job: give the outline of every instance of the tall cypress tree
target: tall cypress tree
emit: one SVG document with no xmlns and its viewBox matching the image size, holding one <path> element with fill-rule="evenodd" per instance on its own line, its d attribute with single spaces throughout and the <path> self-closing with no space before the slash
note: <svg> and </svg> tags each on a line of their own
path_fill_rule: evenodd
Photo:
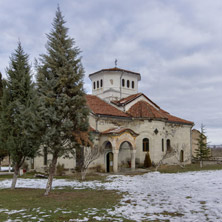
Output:
<svg viewBox="0 0 222 222">
<path fill-rule="evenodd" d="M 41 102 L 41 107 L 42 117 L 45 123 L 45 131 L 43 139 L 43 144 L 52 155 L 52 161 L 49 167 L 49 173 L 48 182 L 46 188 L 45 195 L 48 195 L 51 190 L 54 173 L 58 158 L 73 152 L 75 147 L 78 143 L 74 132 L 83 132 L 88 130 L 88 109 L 86 106 L 85 94 L 83 88 L 83 81 L 84 71 L 81 62 L 80 52 L 79 48 L 75 46 L 74 40 L 68 36 L 68 30 L 65 26 L 65 21 L 58 6 L 55 17 L 52 24 L 53 27 L 51 31 L 47 36 L 48 40 L 46 45 L 47 53 L 40 56 L 40 61 L 37 65 L 38 74 L 37 75 L 38 91 Z"/>
<path fill-rule="evenodd" d="M 6 85 L 3 92 L 2 103 L 2 109 L 0 113 L 0 141 L 1 145 L 5 147 L 10 155 L 14 168 L 14 174 L 11 188 L 14 189 L 16 184 L 18 174 L 20 169 L 24 162 L 26 158 L 34 158 L 38 149 L 40 144 L 40 140 L 38 136 L 39 130 L 39 124 L 40 122 L 37 113 L 37 99 L 36 94 L 33 83 L 31 79 L 31 70 L 30 66 L 28 62 L 28 55 L 24 51 L 22 47 L 20 41 L 17 48 L 10 58 L 9 66 L 6 70 L 7 76 Z"/>
</svg>

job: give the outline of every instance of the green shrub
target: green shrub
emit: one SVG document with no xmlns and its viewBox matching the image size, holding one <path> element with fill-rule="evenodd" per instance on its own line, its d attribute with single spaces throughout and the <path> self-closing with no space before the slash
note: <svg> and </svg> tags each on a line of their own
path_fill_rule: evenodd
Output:
<svg viewBox="0 0 222 222">
<path fill-rule="evenodd" d="M 151 167 L 152 165 L 152 164 L 149 152 L 147 152 L 145 158 L 144 163 L 144 167 L 147 168 Z"/>
</svg>

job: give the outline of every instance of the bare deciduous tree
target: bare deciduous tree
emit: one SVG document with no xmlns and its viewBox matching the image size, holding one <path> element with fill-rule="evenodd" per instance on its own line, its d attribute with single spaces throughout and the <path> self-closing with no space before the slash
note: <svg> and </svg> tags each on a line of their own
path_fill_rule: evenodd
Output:
<svg viewBox="0 0 222 222">
<path fill-rule="evenodd" d="M 79 167 L 81 171 L 81 176 L 82 180 L 84 180 L 86 176 L 89 165 L 94 161 L 99 158 L 99 157 L 102 153 L 102 148 L 97 145 L 95 146 L 82 147 L 82 155 L 78 156 L 80 162 L 80 166 Z"/>
<path fill-rule="evenodd" d="M 179 144 L 177 144 L 173 147 L 170 147 L 170 150 L 166 152 L 162 158 L 157 165 L 155 169 L 157 171 L 160 166 L 162 165 L 164 160 L 166 159 L 173 158 L 173 156 L 176 160 L 177 165 L 178 165 L 182 168 L 186 167 L 185 166 L 185 162 L 189 161 L 189 157 L 182 162 L 181 161 L 179 157 L 180 157 L 179 148 Z M 187 146 L 186 144 L 182 144 L 181 150 L 185 150 Z"/>
</svg>

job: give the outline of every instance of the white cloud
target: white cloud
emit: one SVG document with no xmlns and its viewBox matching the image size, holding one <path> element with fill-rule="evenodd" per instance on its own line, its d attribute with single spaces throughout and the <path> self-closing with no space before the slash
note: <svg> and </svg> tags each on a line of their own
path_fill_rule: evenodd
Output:
<svg viewBox="0 0 222 222">
<path fill-rule="evenodd" d="M 222 0 L 195 0 L 166 1 L 162 0 L 134 0 L 122 1 L 114 0 L 110 1 L 96 0 L 92 1 L 88 0 L 83 1 L 59 0 L 60 7 L 67 21 L 70 36 L 74 37 L 77 45 L 82 50 L 83 62 L 86 71 L 85 86 L 88 93 L 91 89 L 91 84 L 86 75 L 103 68 L 109 68 L 114 66 L 114 59 L 117 58 L 119 67 L 142 73 L 142 80 L 139 88 L 164 109 L 174 114 L 195 122 L 198 126 L 202 122 L 210 127 L 212 133 L 209 134 L 213 143 L 222 143 L 220 135 L 222 128 L 222 114 L 217 111 L 222 109 L 221 99 L 222 95 L 221 83 L 222 57 Z M 40 0 L 21 0 L 15 1 L 0 1 L 0 26 L 1 30 L 0 41 L 0 71 L 4 73 L 4 69 L 8 64 L 8 58 L 17 46 L 18 37 L 21 39 L 24 49 L 30 56 L 31 63 L 41 53 L 45 53 L 46 35 L 50 31 L 57 4 L 57 2 Z"/>
</svg>

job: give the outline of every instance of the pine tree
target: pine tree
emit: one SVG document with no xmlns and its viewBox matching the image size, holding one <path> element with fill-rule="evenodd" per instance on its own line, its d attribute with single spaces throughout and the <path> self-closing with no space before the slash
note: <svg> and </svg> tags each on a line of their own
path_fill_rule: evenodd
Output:
<svg viewBox="0 0 222 222">
<path fill-rule="evenodd" d="M 3 96 L 1 101 L 2 109 L 0 113 L 0 145 L 5 147 L 9 154 L 13 164 L 14 168 L 14 174 L 12 182 L 11 188 L 14 189 L 16 184 L 18 174 L 20 169 L 24 162 L 26 158 L 34 158 L 39 147 L 40 141 L 38 136 L 39 124 L 40 122 L 38 118 L 37 111 L 37 99 L 35 90 L 31 78 L 31 70 L 30 66 L 28 62 L 28 55 L 24 51 L 22 47 L 20 41 L 17 48 L 10 58 L 9 66 L 6 70 L 7 77 L 6 84 L 3 92 Z"/>
<path fill-rule="evenodd" d="M 45 195 L 48 195 L 51 190 L 53 178 L 58 158 L 74 152 L 75 145 L 78 144 L 74 132 L 87 132 L 88 128 L 88 109 L 86 106 L 85 94 L 83 88 L 83 80 L 84 72 L 79 55 L 80 51 L 78 47 L 74 46 L 75 44 L 74 40 L 68 36 L 68 30 L 65 26 L 65 21 L 58 6 L 55 17 L 52 24 L 53 27 L 51 31 L 47 36 L 48 40 L 46 45 L 47 53 L 41 55 L 39 64 L 37 64 L 37 75 L 38 91 L 41 102 L 42 117 L 45 122 L 45 131 L 43 139 L 44 146 L 47 147 L 48 152 L 52 154 L 52 161 L 49 167 L 49 173 L 48 182 L 46 188 Z"/>
<path fill-rule="evenodd" d="M 8 155 L 7 151 L 4 147 L 4 146 L 0 144 L 0 171 L 1 169 L 1 161 Z M 4 88 L 3 84 L 2 75 L 0 71 L 0 102 L 1 100 L 3 95 L 3 86 Z M 1 101 L 0 103 L 0 114 L 2 109 L 1 108 Z"/>
<path fill-rule="evenodd" d="M 198 147 L 195 151 L 196 157 L 200 162 L 200 166 L 202 169 L 203 165 L 203 160 L 208 158 L 210 154 L 210 150 L 207 146 L 207 141 L 206 143 L 207 138 L 205 134 L 205 130 L 203 124 L 201 126 L 201 131 L 199 135 L 199 139 L 198 137 L 197 142 Z"/>
</svg>

